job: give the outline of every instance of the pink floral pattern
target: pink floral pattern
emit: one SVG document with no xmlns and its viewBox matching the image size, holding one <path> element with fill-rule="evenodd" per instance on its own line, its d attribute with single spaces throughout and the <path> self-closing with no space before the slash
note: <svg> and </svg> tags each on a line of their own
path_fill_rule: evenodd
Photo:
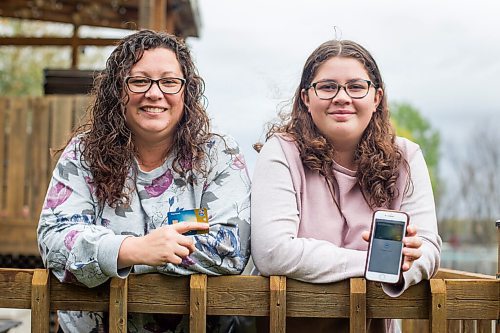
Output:
<svg viewBox="0 0 500 333">
<path fill-rule="evenodd" d="M 153 180 L 151 185 L 145 186 L 145 189 L 147 193 L 148 193 L 150 197 L 157 197 L 164 193 L 170 186 L 172 184 L 173 180 L 173 176 L 172 172 L 169 168 L 163 175 Z"/>
<path fill-rule="evenodd" d="M 237 154 L 234 159 L 232 165 L 234 167 L 237 169 L 238 169 L 242 170 L 246 168 L 246 165 L 244 157 L 242 154 Z"/>
<path fill-rule="evenodd" d="M 70 250 L 72 249 L 75 242 L 78 237 L 78 235 L 80 232 L 75 230 L 71 230 L 65 237 L 64 242 L 65 245 L 68 250 Z"/>
<path fill-rule="evenodd" d="M 49 191 L 47 196 L 46 203 L 44 207 L 45 208 L 55 209 L 56 208 L 63 203 L 69 198 L 72 193 L 72 189 L 68 186 L 67 186 L 60 182 L 57 182 Z"/>
</svg>

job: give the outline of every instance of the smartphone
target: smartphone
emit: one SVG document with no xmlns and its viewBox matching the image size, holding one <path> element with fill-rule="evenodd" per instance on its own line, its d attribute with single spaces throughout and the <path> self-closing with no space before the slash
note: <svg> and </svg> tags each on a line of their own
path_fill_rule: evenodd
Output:
<svg viewBox="0 0 500 333">
<path fill-rule="evenodd" d="M 403 238 L 406 234 L 407 226 L 409 222 L 409 216 L 405 212 L 386 210 L 376 210 L 373 215 L 367 258 L 365 268 L 365 276 L 367 280 L 389 283 L 396 283 L 400 280 L 403 256 L 402 252 L 403 248 Z"/>
</svg>

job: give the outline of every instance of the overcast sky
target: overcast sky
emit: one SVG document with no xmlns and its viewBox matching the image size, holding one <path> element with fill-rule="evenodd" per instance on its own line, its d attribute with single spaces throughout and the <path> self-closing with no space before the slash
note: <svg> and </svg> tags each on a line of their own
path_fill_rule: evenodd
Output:
<svg viewBox="0 0 500 333">
<path fill-rule="evenodd" d="M 495 123 L 500 126 L 500 4 L 496 1 L 429 0 L 417 1 L 364 0 L 351 1 L 235 0 L 198 0 L 202 26 L 201 37 L 188 39 L 199 70 L 206 82 L 206 95 L 209 101 L 208 110 L 217 128 L 234 136 L 239 141 L 252 173 L 256 155 L 250 145 L 262 138 L 264 124 L 274 118 L 280 103 L 290 99 L 299 81 L 302 68 L 307 56 L 322 42 L 335 38 L 350 39 L 360 43 L 370 51 L 378 63 L 385 81 L 390 102 L 409 102 L 442 133 L 444 158 L 448 158 L 446 150 L 458 140 L 465 141 L 474 127 Z"/>
</svg>

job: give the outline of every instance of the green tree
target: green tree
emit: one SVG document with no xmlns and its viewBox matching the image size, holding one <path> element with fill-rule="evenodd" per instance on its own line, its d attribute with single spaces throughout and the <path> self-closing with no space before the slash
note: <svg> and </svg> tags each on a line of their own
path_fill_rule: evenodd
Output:
<svg viewBox="0 0 500 333">
<path fill-rule="evenodd" d="M 440 153 L 440 135 L 438 130 L 432 128 L 428 120 L 425 119 L 416 108 L 407 103 L 395 103 L 391 105 L 391 119 L 396 129 L 397 135 L 407 138 L 419 144 L 421 148 L 429 170 L 433 189 L 436 201 L 438 201 L 442 192 L 442 188 L 438 173 Z"/>
<path fill-rule="evenodd" d="M 43 68 L 69 68 L 71 64 L 71 48 L 65 46 L 59 47 L 4 46 L 0 48 L 0 95 L 5 96 L 33 96 L 42 95 L 43 91 Z M 35 37 L 44 36 L 52 36 L 69 37 L 72 30 L 71 25 L 65 24 L 20 20 L 16 19 L 0 18 L 0 35 L 7 36 L 31 36 Z M 104 64 L 105 54 L 107 50 L 100 48 L 95 52 L 86 52 L 80 56 L 80 68 L 95 68 L 97 64 Z"/>
</svg>

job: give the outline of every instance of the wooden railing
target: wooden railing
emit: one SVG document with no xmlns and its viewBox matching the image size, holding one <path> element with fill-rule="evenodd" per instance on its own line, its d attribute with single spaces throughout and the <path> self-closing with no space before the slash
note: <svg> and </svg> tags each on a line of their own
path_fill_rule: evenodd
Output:
<svg viewBox="0 0 500 333">
<path fill-rule="evenodd" d="M 46 97 L 18 97 L 12 98 L 0 97 L 0 254 L 39 255 L 36 239 L 36 228 L 44 198 L 55 162 L 50 156 L 49 148 L 58 148 L 65 144 L 71 132 L 82 116 L 89 102 L 89 96 L 59 96 L 55 95 Z"/>
<path fill-rule="evenodd" d="M 270 332 L 286 332 L 286 317 L 349 318 L 351 332 L 366 333 L 366 320 L 372 318 L 383 318 L 428 320 L 428 331 L 433 332 L 492 332 L 494 321 L 499 319 L 499 282 L 495 277 L 454 271 L 441 270 L 437 277 L 411 287 L 399 297 L 391 298 L 384 293 L 379 284 L 357 278 L 329 284 L 310 284 L 279 276 L 266 277 L 256 276 L 231 276 L 209 277 L 199 274 L 188 277 L 172 277 L 159 274 L 131 275 L 127 279 L 113 278 L 108 283 L 92 289 L 74 285 L 61 283 L 46 270 L 28 270 L 0 269 L 0 307 L 32 309 L 32 332 L 49 332 L 49 311 L 61 310 L 109 311 L 109 332 L 127 332 L 127 312 L 185 314 L 190 315 L 190 332 L 205 332 L 206 315 L 270 316 Z M 478 330 L 469 330 L 475 326 Z"/>
</svg>

